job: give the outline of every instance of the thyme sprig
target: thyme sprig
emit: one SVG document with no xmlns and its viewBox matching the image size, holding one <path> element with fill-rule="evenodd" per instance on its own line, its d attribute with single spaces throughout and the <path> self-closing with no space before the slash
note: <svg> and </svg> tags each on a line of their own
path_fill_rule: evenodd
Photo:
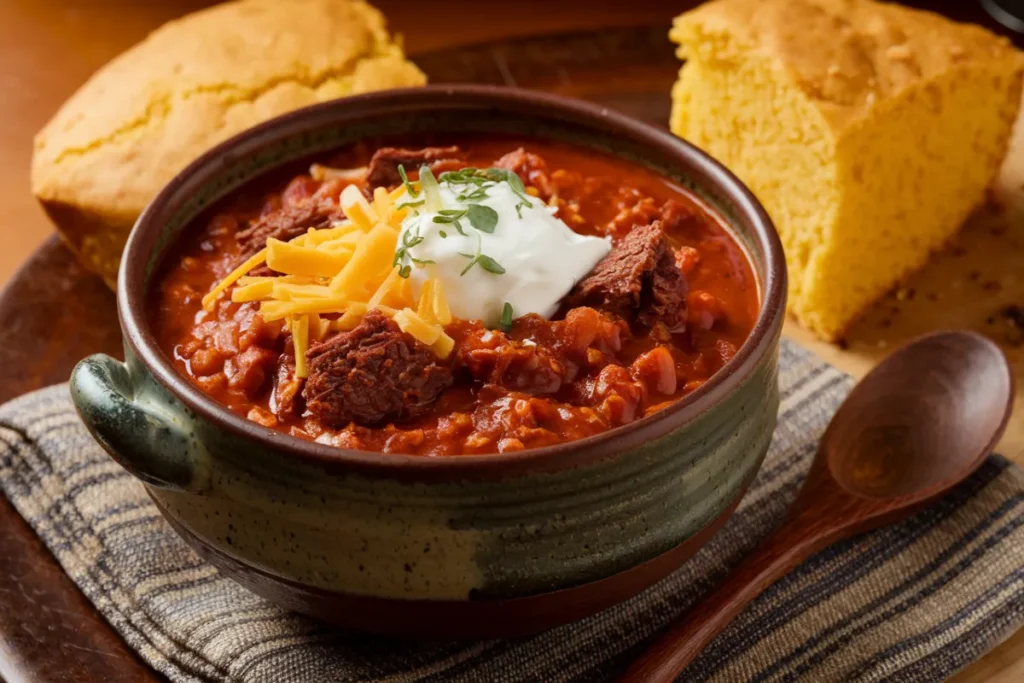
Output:
<svg viewBox="0 0 1024 683">
<path fill-rule="evenodd" d="M 401 245 L 396 249 L 392 265 L 392 267 L 399 266 L 399 276 L 403 278 L 409 278 L 411 271 L 411 265 L 404 263 L 407 256 L 411 262 L 423 265 L 435 263 L 433 261 L 416 259 L 411 254 L 409 250 L 423 242 L 424 238 L 418 232 L 414 233 L 410 232 L 403 233 Z"/>
<path fill-rule="evenodd" d="M 462 252 L 458 254 L 471 260 L 460 273 L 460 277 L 465 275 L 474 265 L 478 265 L 486 271 L 496 274 L 504 274 L 507 270 L 491 257 L 481 252 L 482 244 L 482 240 L 479 234 L 477 234 L 477 249 L 475 254 L 469 254 Z"/>
<path fill-rule="evenodd" d="M 484 169 L 469 167 L 454 171 L 443 172 L 439 177 L 440 181 L 455 185 L 469 186 L 470 189 L 465 190 L 457 197 L 461 201 L 478 201 L 486 197 L 486 188 L 489 183 L 507 182 L 519 201 L 515 206 L 518 218 L 522 218 L 521 210 L 525 207 L 529 208 L 532 204 L 521 179 L 515 172 L 507 169 L 495 167 Z"/>
<path fill-rule="evenodd" d="M 419 193 L 412 185 L 409 180 L 403 164 L 399 164 L 397 168 L 400 177 L 408 195 L 413 198 L 417 197 Z"/>
</svg>

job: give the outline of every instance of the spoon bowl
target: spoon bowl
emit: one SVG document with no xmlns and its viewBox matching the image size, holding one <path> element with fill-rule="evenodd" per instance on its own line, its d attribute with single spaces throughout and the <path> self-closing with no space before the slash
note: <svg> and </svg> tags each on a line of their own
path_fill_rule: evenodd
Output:
<svg viewBox="0 0 1024 683">
<path fill-rule="evenodd" d="M 854 388 L 833 418 L 821 442 L 819 457 L 824 457 L 835 480 L 851 495 L 877 500 L 898 499 L 906 505 L 933 497 L 968 476 L 988 455 L 1006 424 L 1013 395 L 1012 377 L 1004 355 L 994 343 L 979 334 L 964 332 L 940 332 L 919 339 L 892 354 Z"/>
<path fill-rule="evenodd" d="M 918 339 L 890 355 L 853 389 L 828 426 L 800 494 L 781 526 L 712 593 L 673 624 L 636 660 L 621 679 L 625 683 L 669 683 L 761 592 L 814 553 L 843 538 L 904 518 L 968 477 L 984 461 L 1001 436 L 1009 420 L 1014 394 L 1012 372 L 1004 355 L 993 342 L 973 332 L 938 332 Z"/>
</svg>

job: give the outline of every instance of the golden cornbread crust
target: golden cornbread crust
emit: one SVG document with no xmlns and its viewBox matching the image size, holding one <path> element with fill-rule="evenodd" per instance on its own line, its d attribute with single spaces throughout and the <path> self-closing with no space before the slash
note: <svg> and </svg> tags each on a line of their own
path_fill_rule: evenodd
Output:
<svg viewBox="0 0 1024 683">
<path fill-rule="evenodd" d="M 976 26 L 958 24 L 936 14 L 868 0 L 716 0 L 678 17 L 670 34 L 686 62 L 673 92 L 672 130 L 706 149 L 733 169 L 761 199 L 777 224 L 786 250 L 790 277 L 789 306 L 799 321 L 825 339 L 838 339 L 865 308 L 900 281 L 953 236 L 969 213 L 981 204 L 1006 152 L 1019 106 L 1023 61 L 1010 42 Z"/>
<path fill-rule="evenodd" d="M 32 167 L 32 189 L 66 240 L 86 266 L 114 286 L 121 249 L 134 222 L 150 199 L 182 168 L 212 145 L 273 116 L 318 102 L 367 91 L 425 84 L 424 73 L 404 58 L 401 47 L 388 36 L 383 15 L 361 0 L 242 0 L 212 7 L 166 24 L 98 71 L 71 97 L 36 136 Z"/>
<path fill-rule="evenodd" d="M 688 26 L 700 25 L 704 34 L 727 32 L 740 42 L 771 56 L 789 72 L 793 82 L 817 105 L 837 133 L 870 113 L 875 102 L 897 95 L 909 86 L 942 75 L 955 66 L 968 62 L 1020 58 L 1010 42 L 980 27 L 958 23 L 931 12 L 869 0 L 720 0 L 709 2 L 677 18 L 670 36 L 678 42 L 688 33 Z M 685 60 L 687 48 L 683 43 L 677 52 Z"/>
</svg>

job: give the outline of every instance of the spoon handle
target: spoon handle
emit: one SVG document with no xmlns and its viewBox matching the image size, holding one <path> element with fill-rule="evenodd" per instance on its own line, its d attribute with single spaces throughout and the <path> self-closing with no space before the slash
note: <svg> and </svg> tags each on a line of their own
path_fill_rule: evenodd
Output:
<svg viewBox="0 0 1024 683">
<path fill-rule="evenodd" d="M 671 683 L 730 622 L 760 593 L 815 552 L 827 546 L 844 534 L 840 529 L 822 527 L 819 521 L 800 514 L 788 519 L 756 550 L 746 559 L 707 597 L 684 614 L 673 624 L 634 662 L 620 679 L 620 683 Z"/>
</svg>

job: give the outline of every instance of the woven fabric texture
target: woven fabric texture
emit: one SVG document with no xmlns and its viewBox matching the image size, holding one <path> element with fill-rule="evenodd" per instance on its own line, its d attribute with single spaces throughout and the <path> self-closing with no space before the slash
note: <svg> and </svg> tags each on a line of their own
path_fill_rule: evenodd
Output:
<svg viewBox="0 0 1024 683">
<path fill-rule="evenodd" d="M 820 435 L 852 383 L 847 377 L 791 343 L 782 342 L 779 425 L 764 466 L 732 519 L 695 557 L 674 574 L 632 600 L 589 619 L 529 638 L 505 641 L 409 643 L 343 632 L 282 610 L 235 585 L 191 552 L 163 521 L 141 485 L 105 455 L 78 420 L 64 384 L 26 395 L 0 408 L 0 487 L 96 608 L 145 660 L 174 682 L 218 681 L 276 683 L 450 681 L 481 683 L 609 680 L 655 633 L 710 588 L 781 519 L 805 475 Z M 764 593 L 709 647 L 681 678 L 687 681 L 942 681 L 1012 633 L 1024 620 L 1024 475 L 1004 460 L 994 455 L 967 481 L 937 503 L 904 522 L 842 543 L 818 554 Z"/>
</svg>

